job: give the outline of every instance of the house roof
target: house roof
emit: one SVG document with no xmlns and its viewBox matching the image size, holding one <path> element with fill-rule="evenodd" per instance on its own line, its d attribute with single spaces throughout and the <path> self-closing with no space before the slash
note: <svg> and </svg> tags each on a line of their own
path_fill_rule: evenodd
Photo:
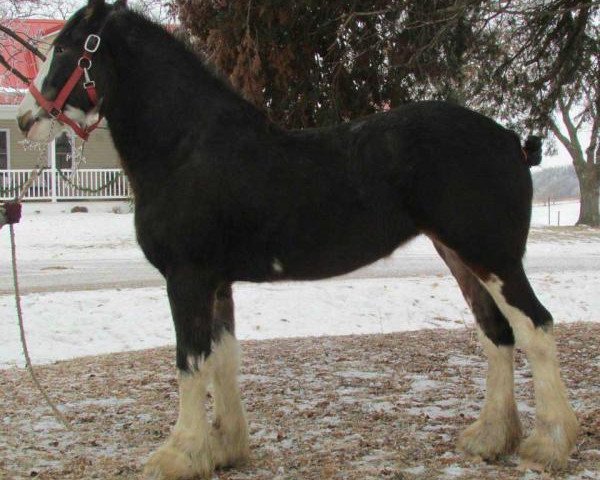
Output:
<svg viewBox="0 0 600 480">
<path fill-rule="evenodd" d="M 58 32 L 64 24 L 65 20 L 43 19 L 25 19 L 6 22 L 5 26 L 11 28 L 17 35 L 26 40 L 32 39 L 41 43 L 43 48 L 43 39 L 48 37 Z M 8 35 L 2 33 L 2 47 L 0 52 L 9 63 L 32 80 L 37 75 L 38 65 L 36 56 Z M 3 66 L 0 64 L 0 104 L 16 104 L 20 102 L 27 85 Z"/>
</svg>

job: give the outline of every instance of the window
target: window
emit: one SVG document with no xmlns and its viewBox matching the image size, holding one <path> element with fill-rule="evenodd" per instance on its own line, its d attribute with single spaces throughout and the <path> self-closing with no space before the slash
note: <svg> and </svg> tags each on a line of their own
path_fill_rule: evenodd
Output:
<svg viewBox="0 0 600 480">
<path fill-rule="evenodd" d="M 10 151 L 9 130 L 0 130 L 0 169 L 9 169 L 9 155 Z"/>
<path fill-rule="evenodd" d="M 68 169 L 72 168 L 72 158 L 73 154 L 72 145 L 73 144 L 72 139 L 67 132 L 63 132 L 60 136 L 56 138 L 55 143 L 55 148 L 56 164 L 59 169 Z"/>
</svg>

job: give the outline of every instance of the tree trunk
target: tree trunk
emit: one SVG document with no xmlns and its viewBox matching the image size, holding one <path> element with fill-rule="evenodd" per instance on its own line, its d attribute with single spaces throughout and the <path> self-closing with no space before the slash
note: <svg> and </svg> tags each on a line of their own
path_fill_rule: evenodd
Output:
<svg viewBox="0 0 600 480">
<path fill-rule="evenodd" d="M 586 225 L 596 227 L 600 226 L 600 209 L 599 205 L 600 197 L 600 179 L 596 165 L 592 164 L 585 164 L 580 169 L 576 169 L 579 182 L 581 203 L 580 206 L 580 214 L 576 225 Z"/>
</svg>

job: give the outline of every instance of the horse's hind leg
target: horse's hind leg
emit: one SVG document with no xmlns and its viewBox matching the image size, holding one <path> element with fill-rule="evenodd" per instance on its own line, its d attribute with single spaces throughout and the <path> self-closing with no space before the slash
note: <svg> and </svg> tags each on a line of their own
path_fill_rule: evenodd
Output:
<svg viewBox="0 0 600 480">
<path fill-rule="evenodd" d="M 191 267 L 182 267 L 170 274 L 167 279 L 167 288 L 175 327 L 177 344 L 176 352 L 179 386 L 179 413 L 177 421 L 167 441 L 151 457 L 147 463 L 144 472 L 146 478 L 154 480 L 176 480 L 192 478 L 211 478 L 215 465 L 212 431 L 207 419 L 205 402 L 207 397 L 207 390 L 214 362 L 212 353 L 213 333 L 213 312 L 215 297 L 215 286 L 208 276 Z"/>
<path fill-rule="evenodd" d="M 238 383 L 238 374 L 240 361 L 239 346 L 234 333 L 234 306 L 231 285 L 226 284 L 217 289 L 214 316 L 215 344 L 212 356 L 213 363 L 212 375 L 215 419 L 213 425 L 213 434 L 215 442 L 214 452 L 216 465 L 221 467 L 237 465 L 246 461 L 249 455 L 248 436 L 248 429 Z"/>
<path fill-rule="evenodd" d="M 476 319 L 480 339 L 489 364 L 486 381 L 485 401 L 479 419 L 465 430 L 459 440 L 459 447 L 468 454 L 491 460 L 503 454 L 510 453 L 515 450 L 521 439 L 521 426 L 514 397 L 513 366 L 513 357 L 514 337 L 510 326 L 495 304 L 493 299 L 475 276 L 454 251 L 434 240 L 434 245 L 458 282 L 462 292 Z"/>
<path fill-rule="evenodd" d="M 532 370 L 536 404 L 536 422 L 534 431 L 521 445 L 520 453 L 525 462 L 549 468 L 561 468 L 565 466 L 569 455 L 575 444 L 578 428 L 578 422 L 568 400 L 566 390 L 560 375 L 555 342 L 552 327 L 553 321 L 551 316 L 538 300 L 533 291 L 524 272 L 523 268 L 521 264 L 510 268 L 506 268 L 501 272 L 487 274 L 480 271 L 478 275 L 513 329 L 518 346 L 524 349 Z"/>
</svg>

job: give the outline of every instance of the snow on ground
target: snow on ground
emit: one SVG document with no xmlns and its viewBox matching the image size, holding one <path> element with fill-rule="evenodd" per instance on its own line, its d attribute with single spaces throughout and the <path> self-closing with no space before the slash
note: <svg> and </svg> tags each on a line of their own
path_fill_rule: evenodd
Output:
<svg viewBox="0 0 600 480">
<path fill-rule="evenodd" d="M 345 279 L 314 282 L 253 285 L 241 284 L 235 286 L 234 297 L 236 302 L 237 334 L 240 339 L 265 339 L 269 338 L 400 332 L 431 328 L 456 328 L 471 324 L 472 318 L 453 278 L 445 277 L 412 277 L 397 279 Z M 26 295 L 23 302 L 30 352 L 35 363 L 44 363 L 81 356 L 162 346 L 174 343 L 174 334 L 165 287 L 150 288 L 46 293 Z M 600 273 L 593 274 L 579 273 L 533 275 L 531 279 L 543 302 L 555 316 L 557 323 L 580 321 L 598 321 L 600 308 Z M 0 304 L 0 368 L 23 364 L 12 296 L 1 296 Z"/>
<path fill-rule="evenodd" d="M 127 202 L 83 202 L 78 204 L 70 203 L 23 203 L 23 217 L 15 229 L 16 234 L 19 260 L 66 259 L 82 260 L 88 258 L 100 259 L 104 258 L 131 259 L 144 257 L 136 243 L 134 230 L 133 217 Z M 10 252 L 10 244 L 7 229 L 3 229 L 0 233 L 0 252 Z M 73 214 L 69 213 L 74 204 L 87 207 L 90 212 Z"/>
<path fill-rule="evenodd" d="M 550 208 L 546 205 L 537 204 L 533 206 L 532 217 L 532 226 L 566 226 L 573 225 L 578 221 L 580 202 L 576 200 L 574 201 L 563 201 L 554 203 L 550 202 Z"/>
<path fill-rule="evenodd" d="M 451 328 L 470 323 L 472 318 L 452 277 L 447 273 L 418 275 L 406 273 L 397 278 L 385 274 L 386 265 L 401 264 L 404 256 L 416 263 L 440 262 L 427 238 L 418 238 L 380 263 L 381 267 L 369 278 L 345 277 L 310 283 L 236 284 L 235 291 L 238 336 L 243 339 L 258 339 L 303 336 L 382 333 L 440 327 Z M 164 287 L 84 291 L 59 291 L 51 293 L 31 293 L 24 296 L 24 313 L 31 354 L 36 364 L 80 356 L 160 346 L 174 343 L 174 336 Z M 19 259 L 24 262 L 56 261 L 56 271 L 46 272 L 60 283 L 60 261 L 84 261 L 100 263 L 105 260 L 123 261 L 124 270 L 129 262 L 145 262 L 135 241 L 133 218 L 126 203 L 85 203 L 90 211 L 85 214 L 69 214 L 72 204 L 25 204 L 23 221 L 17 227 Z M 553 259 L 554 268 L 547 271 L 538 267 L 530 277 L 542 301 L 552 312 L 558 322 L 600 321 L 600 268 L 594 268 L 600 258 L 600 235 L 577 231 L 538 228 L 533 231 L 528 249 L 528 258 L 542 264 Z M 0 368 L 23 364 L 13 300 L 11 295 L 0 295 Z M 0 266 L 1 276 L 10 275 L 8 233 L 4 228 L 0 233 Z M 535 207 L 534 222 L 543 218 L 544 207 Z"/>
</svg>

